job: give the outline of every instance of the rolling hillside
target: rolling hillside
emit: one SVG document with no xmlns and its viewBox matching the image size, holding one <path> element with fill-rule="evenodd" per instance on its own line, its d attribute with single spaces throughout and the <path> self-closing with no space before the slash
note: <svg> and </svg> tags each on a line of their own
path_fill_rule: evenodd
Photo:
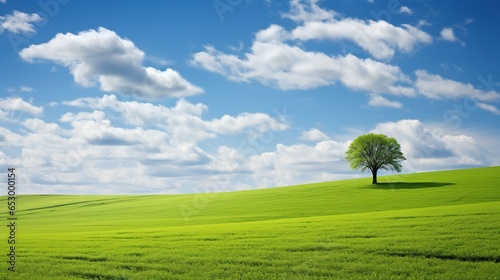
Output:
<svg viewBox="0 0 500 280">
<path fill-rule="evenodd" d="M 478 276 L 482 279 L 498 279 L 500 264 L 500 167 L 481 168 L 380 177 L 380 185 L 372 186 L 367 178 L 258 190 L 222 193 L 183 195 L 139 195 L 100 196 L 27 195 L 18 197 L 18 219 L 17 272 L 11 273 L 2 268 L 0 275 L 1 279 L 327 279 L 331 278 L 374 279 L 408 279 L 435 278 L 472 279 Z M 6 204 L 6 197 L 2 197 L 2 203 Z M 7 220 L 3 212 L 1 219 Z"/>
<path fill-rule="evenodd" d="M 464 204 L 496 201 L 500 200 L 500 171 L 500 167 L 470 169 L 381 177 L 381 184 L 373 187 L 367 178 L 287 187 L 223 193 L 184 195 L 146 195 L 94 196 L 34 195 L 22 196 L 19 202 L 18 215 L 25 223 L 24 227 L 44 227 L 51 228 L 63 220 L 65 225 L 71 224 L 88 226 L 94 224 L 112 228 L 119 225 L 128 226 L 130 220 L 150 220 L 156 226 L 169 226 L 269 220 L 286 218 L 307 217 L 357 213 Z M 77 226 L 76 230 L 83 230 Z"/>
</svg>

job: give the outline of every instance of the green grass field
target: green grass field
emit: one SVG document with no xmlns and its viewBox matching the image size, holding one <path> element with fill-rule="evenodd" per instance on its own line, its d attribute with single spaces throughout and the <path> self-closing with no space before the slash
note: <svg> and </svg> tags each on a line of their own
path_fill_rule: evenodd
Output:
<svg viewBox="0 0 500 280">
<path fill-rule="evenodd" d="M 500 279 L 500 167 L 483 168 L 379 177 L 380 185 L 372 186 L 369 178 L 249 191 L 188 195 L 94 196 L 30 195 L 18 196 L 16 250 L 17 255 L 16 272 L 7 272 L 9 247 L 7 243 L 8 227 L 3 230 L 4 241 L 0 279 L 332 279 Z M 2 196 L 0 203 L 7 209 L 6 197 Z M 7 216 L 4 211 L 0 217 L 7 225 Z"/>
</svg>

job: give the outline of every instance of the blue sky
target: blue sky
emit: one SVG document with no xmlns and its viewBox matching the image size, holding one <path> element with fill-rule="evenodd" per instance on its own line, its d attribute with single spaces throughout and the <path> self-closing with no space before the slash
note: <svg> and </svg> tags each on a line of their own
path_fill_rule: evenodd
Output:
<svg viewBox="0 0 500 280">
<path fill-rule="evenodd" d="M 496 33 L 500 26 L 498 1 L 384 1 L 374 0 L 302 1 L 228 0 L 192 1 L 87 1 L 65 0 L 30 1 L 0 0 L 0 167 L 17 167 L 21 193 L 107 194 L 112 193 L 185 193 L 250 189 L 368 176 L 350 170 L 344 159 L 346 148 L 357 135 L 371 132 L 384 133 L 398 140 L 406 157 L 403 173 L 469 167 L 500 165 L 500 76 L 499 39 Z"/>
</svg>

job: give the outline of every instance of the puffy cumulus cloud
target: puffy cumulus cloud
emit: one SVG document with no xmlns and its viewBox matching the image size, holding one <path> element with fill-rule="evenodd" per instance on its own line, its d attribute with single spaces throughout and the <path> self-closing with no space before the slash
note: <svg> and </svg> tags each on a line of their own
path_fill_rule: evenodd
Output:
<svg viewBox="0 0 500 280">
<path fill-rule="evenodd" d="M 2 152 L 0 159 L 0 166 L 11 164 L 27 169 L 25 193 L 141 193 L 164 193 L 197 192 L 196 186 L 210 186 L 219 190 L 229 190 L 233 185 L 243 187 L 245 180 L 241 179 L 229 182 L 223 186 L 208 182 L 218 176 L 227 173 L 231 177 L 237 176 L 250 155 L 239 152 L 233 147 L 202 145 L 204 140 L 238 134 L 244 139 L 251 139 L 255 134 L 286 130 L 290 125 L 263 113 L 243 113 L 234 116 L 226 115 L 219 118 L 207 119 L 203 118 L 203 114 L 208 108 L 203 104 L 193 104 L 181 99 L 171 107 L 144 102 L 128 101 L 120 101 L 115 95 L 106 95 L 101 98 L 83 98 L 70 101 L 64 103 L 76 110 L 62 114 L 56 122 L 47 122 L 42 119 L 21 117 L 18 133 L 0 125 L 0 148 Z"/>
<path fill-rule="evenodd" d="M 237 82 L 246 82 L 257 81 L 265 85 L 285 90 L 305 90 L 334 84 L 339 82 L 348 88 L 378 94 L 389 94 L 407 96 L 415 96 L 412 80 L 402 72 L 399 67 L 369 58 L 360 58 L 352 54 L 334 55 L 306 49 L 303 42 L 322 40 L 345 40 L 353 42 L 365 50 L 376 59 L 389 59 L 398 51 L 406 53 L 412 52 L 418 45 L 432 42 L 432 37 L 417 27 L 409 25 L 396 26 L 384 21 L 368 21 L 352 18 L 340 18 L 335 12 L 321 9 L 315 0 L 306 1 L 292 0 L 290 11 L 282 16 L 291 19 L 298 25 L 290 30 L 275 24 L 256 32 L 250 51 L 235 54 L 223 52 L 210 45 L 205 46 L 204 50 L 193 54 L 191 58 L 192 64 L 212 72 L 217 73 Z"/>
<path fill-rule="evenodd" d="M 37 177 L 42 175 L 46 172 L 53 171 L 57 173 L 69 171 L 69 165 L 76 163 L 70 160 L 60 161 L 57 159 L 68 158 L 69 154 L 68 151 L 71 149 L 72 145 L 64 135 L 64 130 L 57 124 L 53 123 L 49 123 L 37 118 L 25 119 L 22 123 L 23 129 L 20 134 L 5 128 L 1 128 L 2 132 L 6 139 L 1 145 L 12 152 L 12 158 L 6 162 L 25 169 L 27 177 Z"/>
<path fill-rule="evenodd" d="M 483 165 L 489 163 L 487 157 L 486 152 L 473 137 L 465 135 L 443 135 L 442 137 L 443 141 L 447 144 L 447 146 L 456 156 L 458 160 L 455 164 L 464 165 Z"/>
<path fill-rule="evenodd" d="M 440 36 L 439 39 L 445 41 L 451 42 L 455 42 L 460 44 L 465 47 L 465 43 L 456 36 L 455 30 L 460 30 L 464 35 L 467 34 L 467 30 L 466 26 L 472 23 L 473 23 L 473 21 L 470 17 L 466 19 L 462 23 L 454 24 L 453 26 L 449 27 L 443 27 L 440 32 Z"/>
<path fill-rule="evenodd" d="M 216 150 L 218 151 L 209 157 L 211 157 L 211 161 L 209 165 L 211 170 L 228 173 L 243 173 L 248 172 L 246 169 L 246 165 L 248 161 L 247 155 L 245 152 L 235 148 L 225 146 L 221 146 Z"/>
<path fill-rule="evenodd" d="M 45 134 L 56 134 L 61 132 L 61 128 L 55 123 L 47 123 L 40 119 L 36 118 L 29 118 L 31 119 L 27 119 L 22 123 L 24 127 L 28 128 L 31 131 L 36 133 Z"/>
<path fill-rule="evenodd" d="M 388 59 L 393 57 L 397 50 L 405 53 L 409 53 L 413 51 L 417 45 L 426 43 L 427 44 L 432 42 L 432 37 L 425 32 L 408 24 L 403 24 L 400 28 L 382 20 L 377 21 L 369 20 L 368 21 L 357 19 L 347 18 L 339 20 L 332 20 L 324 22 L 308 22 L 303 25 L 296 28 L 292 31 L 292 38 L 300 40 L 322 40 L 326 39 L 335 40 L 348 40 L 355 43 L 373 56 L 378 59 Z"/>
<path fill-rule="evenodd" d="M 478 101 L 496 101 L 500 100 L 500 93 L 493 90 L 488 91 L 477 89 L 469 83 L 463 83 L 441 77 L 440 75 L 432 74 L 424 70 L 417 70 L 415 73 L 417 78 L 415 82 L 415 87 L 418 93 L 419 94 L 432 99 L 448 99 L 469 98 Z"/>
<path fill-rule="evenodd" d="M 379 123 L 373 131 L 377 133 L 382 133 L 395 138 L 401 144 L 402 152 L 408 160 L 403 162 L 403 166 L 408 170 L 413 171 L 423 171 L 430 170 L 449 169 L 466 166 L 472 166 L 489 165 L 490 162 L 485 151 L 477 141 L 472 136 L 443 134 L 438 131 L 429 128 L 418 120 L 403 120 L 396 122 Z"/>
<path fill-rule="evenodd" d="M 392 95 L 410 97 L 423 97 L 433 99 L 447 99 L 468 98 L 484 104 L 483 109 L 494 112 L 494 105 L 485 103 L 500 100 L 500 93 L 492 90 L 482 90 L 474 87 L 470 84 L 448 79 L 421 69 L 414 72 L 416 78 L 410 78 L 399 67 L 380 60 L 388 60 L 398 52 L 411 53 L 419 46 L 432 43 L 432 37 L 420 28 L 429 25 L 422 20 L 415 26 L 404 24 L 397 26 L 382 20 L 376 21 L 342 17 L 335 12 L 321 8 L 316 0 L 291 0 L 290 11 L 282 16 L 292 19 L 296 25 L 288 30 L 282 26 L 274 24 L 256 32 L 251 48 L 245 52 L 231 53 L 223 52 L 210 45 L 205 46 L 204 50 L 193 54 L 190 61 L 194 65 L 224 76 L 236 82 L 250 82 L 254 81 L 283 90 L 305 90 L 340 83 L 350 89 L 369 93 L 371 97 L 368 104 L 374 107 L 403 108 L 403 103 L 387 99 L 386 95 Z M 308 49 L 303 42 L 318 40 L 351 41 L 369 53 L 373 58 L 361 58 L 350 53 L 345 55 L 327 53 Z M 412 12 L 408 7 L 401 7 L 401 12 L 406 13 Z M 445 30 L 445 38 L 451 39 L 449 32 Z"/>
<path fill-rule="evenodd" d="M 225 116 L 209 120 L 203 119 L 203 112 L 207 110 L 206 105 L 190 103 L 181 99 L 172 107 L 134 101 L 121 101 L 113 95 L 106 95 L 101 98 L 82 98 L 65 103 L 81 111 L 64 113 L 57 122 L 53 123 L 37 118 L 26 118 L 20 123 L 23 127 L 18 133 L 0 126 L 2 151 L 16 149 L 12 156 L 6 153 L 0 155 L 1 165 L 14 163 L 27 170 L 25 193 L 170 193 L 209 191 L 223 191 L 273 186 L 348 177 L 354 174 L 338 175 L 348 171 L 343 159 L 347 144 L 324 139 L 325 135 L 316 128 L 304 134 L 318 142 L 313 145 L 290 145 L 278 144 L 268 152 L 264 152 L 264 147 L 271 148 L 274 144 L 271 140 L 260 143 L 249 131 L 274 133 L 288 128 L 288 124 L 262 113 L 243 113 L 236 116 Z M 211 137 L 220 137 L 236 133 L 244 134 L 241 139 L 247 145 L 217 146 L 213 149 L 203 149 L 198 144 Z M 160 115 L 149 120 L 149 115 L 135 116 L 148 110 Z M 150 124 L 143 128 L 136 127 L 133 122 L 143 124 L 147 118 Z"/>
<path fill-rule="evenodd" d="M 404 24 L 399 27 L 382 20 L 377 21 L 369 20 L 368 21 L 352 18 L 341 18 L 333 11 L 328 11 L 319 7 L 316 0 L 302 1 L 295 0 L 291 2 L 291 11 L 283 16 L 303 24 L 294 29 L 290 34 L 293 39 L 304 40 L 320 40 L 324 39 L 337 40 L 348 40 L 355 43 L 376 58 L 381 59 L 387 59 L 393 57 L 396 50 L 408 53 L 413 51 L 418 44 L 427 44 L 432 42 L 432 37 L 427 33 L 414 26 Z M 411 14 L 411 10 L 407 7 L 401 7 L 401 12 Z"/>
<path fill-rule="evenodd" d="M 168 97 L 184 97 L 202 92 L 202 90 L 188 82 L 175 70 L 168 68 L 163 71 L 150 67 L 146 67 L 142 65 L 145 56 L 143 52 L 135 46 L 132 41 L 120 37 L 113 31 L 101 27 L 96 30 L 83 31 L 77 34 L 68 33 L 64 34 L 58 34 L 47 43 L 32 45 L 22 50 L 19 54 L 25 61 L 47 60 L 57 63 L 69 68 L 77 84 L 88 87 L 99 85 L 102 90 L 108 92 L 118 92 L 122 94 L 136 96 L 148 99 L 158 99 Z"/>
<path fill-rule="evenodd" d="M 25 101 L 21 98 L 17 97 L 10 97 L 6 98 L 0 98 L 0 107 L 4 109 L 5 110 L 14 111 L 18 111 L 28 113 L 34 115 L 41 115 L 43 112 L 43 107 L 41 107 L 35 106 L 30 103 Z"/>
<path fill-rule="evenodd" d="M 39 116 L 43 114 L 44 108 L 40 106 L 36 106 L 18 97 L 8 97 L 6 98 L 0 98 L 0 120 L 11 122 L 16 122 L 16 118 L 13 116 L 14 112 L 23 113 L 27 113 L 35 116 Z"/>
<path fill-rule="evenodd" d="M 451 27 L 445 27 L 441 30 L 439 39 L 450 42 L 455 42 L 460 44 L 465 47 L 465 43 L 456 36 L 453 28 Z M 462 29 L 462 31 L 466 32 L 465 26 L 461 25 L 456 26 L 461 29 Z M 463 24 L 467 24 L 471 22 L 467 21 Z"/>
<path fill-rule="evenodd" d="M 288 124 L 279 121 L 274 119 L 267 114 L 261 113 L 241 113 L 235 117 L 227 115 L 225 115 L 218 119 L 214 119 L 203 123 L 207 130 L 214 132 L 218 134 L 231 134 L 238 133 L 243 131 L 252 130 L 258 133 L 260 132 L 264 132 L 269 130 L 278 131 L 284 130 L 288 128 Z"/>
<path fill-rule="evenodd" d="M 72 133 L 72 137 L 86 141 L 90 144 L 96 145 L 113 146 L 129 146 L 141 144 L 143 145 L 147 145 L 147 139 L 155 139 L 155 132 L 146 130 L 140 128 L 126 129 L 112 126 L 111 121 L 105 118 L 105 113 L 101 111 L 95 111 L 91 113 L 81 112 L 77 114 L 67 113 L 61 117 L 61 122 L 70 122 L 73 128 Z"/>
<path fill-rule="evenodd" d="M 288 31 L 287 31 L 282 27 L 278 25 L 274 24 L 273 24 L 268 27 L 268 28 L 260 30 L 256 33 L 255 37 L 255 41 L 260 42 L 281 42 L 286 40 L 291 39 L 291 36 Z"/>
<path fill-rule="evenodd" d="M 244 112 L 236 116 L 224 115 L 222 117 L 209 120 L 204 120 L 202 114 L 208 110 L 207 106 L 201 103 L 193 104 L 183 99 L 178 100 L 175 106 L 170 108 L 145 102 L 129 101 L 120 101 L 113 95 L 106 95 L 101 98 L 81 98 L 76 100 L 64 102 L 67 105 L 97 109 L 109 109 L 120 114 L 127 123 L 138 126 L 141 126 L 149 124 L 167 131 L 171 137 L 170 141 L 173 143 L 196 143 L 203 140 L 216 137 L 219 135 L 227 135 L 239 133 L 261 133 L 267 131 L 281 131 L 288 128 L 289 124 L 283 121 L 274 119 L 267 114 L 259 113 L 252 113 Z"/>
<path fill-rule="evenodd" d="M 256 80 L 266 85 L 274 86 L 283 90 L 302 89 L 309 89 L 321 86 L 334 84 L 338 81 L 342 82 L 348 88 L 376 93 L 388 93 L 409 96 L 413 96 L 413 88 L 407 85 L 411 80 L 402 73 L 399 67 L 368 59 L 361 59 L 351 54 L 344 56 L 330 56 L 323 53 L 305 50 L 297 46 L 292 46 L 277 40 L 270 40 L 266 36 L 265 41 L 254 41 L 251 52 L 242 57 L 223 53 L 210 46 L 206 47 L 204 51 L 194 54 L 191 61 L 195 65 L 225 76 L 232 80 L 240 82 L 248 82 L 252 80 Z M 256 37 L 264 37 L 258 33 Z"/>
<path fill-rule="evenodd" d="M 344 158 L 349 142 L 344 143 L 331 140 L 325 140 L 313 145 L 296 144 L 292 145 L 277 144 L 275 150 L 271 152 L 265 152 L 251 157 L 246 167 L 255 183 L 259 187 L 266 187 L 281 186 L 311 182 L 354 177 L 355 175 L 350 169 Z"/>
<path fill-rule="evenodd" d="M 83 98 L 65 102 L 75 110 L 63 114 L 56 122 L 48 122 L 40 118 L 23 116 L 15 131 L 0 124 L 0 166 L 14 165 L 23 168 L 24 193 L 176 193 L 235 190 L 279 186 L 364 176 L 351 170 L 345 159 L 345 152 L 353 138 L 366 131 L 360 131 L 343 142 L 327 138 L 323 132 L 315 128 L 302 132 L 298 137 L 315 142 L 283 144 L 271 137 L 253 138 L 251 131 L 273 134 L 288 128 L 288 124 L 262 113 L 244 113 L 234 116 L 225 116 L 208 120 L 203 118 L 203 114 L 207 109 L 206 105 L 190 103 L 182 99 L 171 107 L 136 101 L 121 101 L 114 95 L 106 95 L 101 98 Z M 417 120 L 402 120 L 377 124 L 373 131 L 394 137 L 401 143 L 403 151 L 408 160 L 404 162 L 404 171 L 420 171 L 492 164 L 498 164 L 497 144 L 490 137 L 480 138 L 475 134 L 444 132 Z M 222 137 L 239 133 L 241 143 L 226 140 Z M 220 137 L 224 144 L 214 145 L 205 139 Z M 148 113 L 138 114 L 148 110 L 160 115 L 150 119 Z M 483 149 L 484 139 L 490 139 L 487 146 L 488 153 Z M 139 128 L 132 123 L 148 124 Z"/>
<path fill-rule="evenodd" d="M 173 193 L 211 191 L 223 191 L 261 186 L 269 187 L 295 181 L 295 179 L 307 180 L 306 175 L 302 178 L 299 173 L 293 175 L 291 170 L 304 171 L 321 165 L 323 171 L 316 173 L 320 176 L 331 176 L 327 171 L 328 162 L 338 160 L 342 157 L 342 152 L 334 153 L 337 147 L 335 142 L 324 141 L 313 146 L 299 145 L 286 146 L 279 143 L 277 150 L 268 154 L 252 145 L 233 147 L 221 145 L 213 150 L 204 150 L 197 144 L 205 139 L 236 133 L 246 134 L 248 130 L 267 131 L 286 129 L 287 125 L 261 113 L 249 113 L 206 120 L 202 116 L 207 107 L 202 104 L 193 104 L 181 99 L 172 107 L 133 101 L 123 102 L 113 95 L 106 95 L 101 98 L 82 98 L 64 103 L 80 110 L 64 113 L 55 124 L 38 118 L 26 118 L 19 124 L 23 127 L 17 133 L 0 125 L 0 166 L 12 164 L 24 168 L 26 184 L 23 193 Z M 267 170 L 260 175 L 261 168 L 265 168 L 267 159 L 276 160 L 278 169 Z M 273 174 L 288 173 L 288 179 L 270 181 Z M 133 123 L 146 124 L 145 128 L 136 127 Z M 149 120 L 151 111 L 155 116 Z M 311 175 L 308 179 L 319 178 Z"/>
<path fill-rule="evenodd" d="M 453 28 L 446 27 L 442 29 L 440 33 L 440 38 L 443 40 L 453 42 L 457 42 L 460 40 L 455 36 Z"/>
<path fill-rule="evenodd" d="M 402 146 L 402 150 L 407 157 L 414 158 L 446 157 L 451 155 L 450 151 L 446 147 L 445 143 L 439 139 L 436 135 L 432 134 L 419 120 L 403 120 L 398 122 L 391 122 L 379 124 L 375 129 L 375 131 L 388 135 L 391 137 L 395 137 Z"/>
<path fill-rule="evenodd" d="M 148 124 L 157 124 L 160 120 L 164 120 L 170 117 L 170 110 L 166 107 L 162 105 L 155 105 L 151 103 L 133 101 L 123 102 L 118 100 L 117 96 L 113 95 L 105 95 L 101 98 L 81 98 L 70 101 L 64 101 L 63 104 L 76 107 L 85 108 L 98 109 L 96 110 L 110 109 L 123 115 L 127 123 L 136 126 L 144 126 Z M 204 107 L 202 105 L 198 107 Z"/>
<path fill-rule="evenodd" d="M 0 33 L 3 33 L 5 30 L 15 34 L 24 33 L 28 33 L 26 34 L 35 33 L 35 26 L 31 23 L 39 22 L 43 20 L 37 13 L 27 14 L 16 10 L 12 12 L 14 13 L 4 16 L 0 16 Z"/>
<path fill-rule="evenodd" d="M 301 134 L 300 139 L 311 141 L 319 141 L 328 140 L 329 138 L 328 136 L 318 129 L 314 128 L 307 131 L 303 131 Z"/>
<path fill-rule="evenodd" d="M 147 175 L 151 168 L 142 162 L 147 160 L 161 157 L 164 162 L 158 160 L 154 167 L 168 172 L 170 166 L 175 166 L 181 170 L 200 157 L 198 151 L 170 145 L 166 141 L 168 134 L 159 130 L 127 129 L 113 126 L 99 113 L 86 115 L 79 113 L 72 116 L 66 115 L 65 119 L 72 122 L 72 128 L 63 130 L 58 124 L 45 123 L 41 120 L 35 119 L 26 120 L 23 124 L 30 131 L 26 133 L 15 133 L 6 129 L 1 129 L 7 140 L 3 141 L 0 145 L 16 151 L 19 156 L 13 156 L 3 159 L 0 165 L 7 164 L 13 164 L 25 170 L 27 187 L 22 190 L 26 193 L 138 193 L 147 192 L 154 193 L 167 192 L 174 193 L 190 190 L 182 189 L 175 189 L 167 175 L 161 178 Z"/>
</svg>

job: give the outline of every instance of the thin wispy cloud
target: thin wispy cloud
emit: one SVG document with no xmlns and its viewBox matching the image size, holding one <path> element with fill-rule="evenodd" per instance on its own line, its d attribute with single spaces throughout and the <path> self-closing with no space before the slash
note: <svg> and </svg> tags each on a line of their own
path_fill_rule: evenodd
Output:
<svg viewBox="0 0 500 280">
<path fill-rule="evenodd" d="M 371 106 L 376 107 L 384 107 L 400 109 L 404 106 L 399 102 L 395 101 L 391 101 L 384 97 L 379 95 L 371 95 L 370 100 L 368 104 Z"/>
<path fill-rule="evenodd" d="M 500 109 L 492 105 L 484 103 L 478 103 L 476 104 L 480 109 L 485 110 L 492 113 L 496 115 L 500 115 Z"/>
<path fill-rule="evenodd" d="M 31 87 L 26 86 L 22 86 L 21 85 L 20 90 L 24 92 L 29 92 L 33 91 L 33 88 Z"/>
</svg>

